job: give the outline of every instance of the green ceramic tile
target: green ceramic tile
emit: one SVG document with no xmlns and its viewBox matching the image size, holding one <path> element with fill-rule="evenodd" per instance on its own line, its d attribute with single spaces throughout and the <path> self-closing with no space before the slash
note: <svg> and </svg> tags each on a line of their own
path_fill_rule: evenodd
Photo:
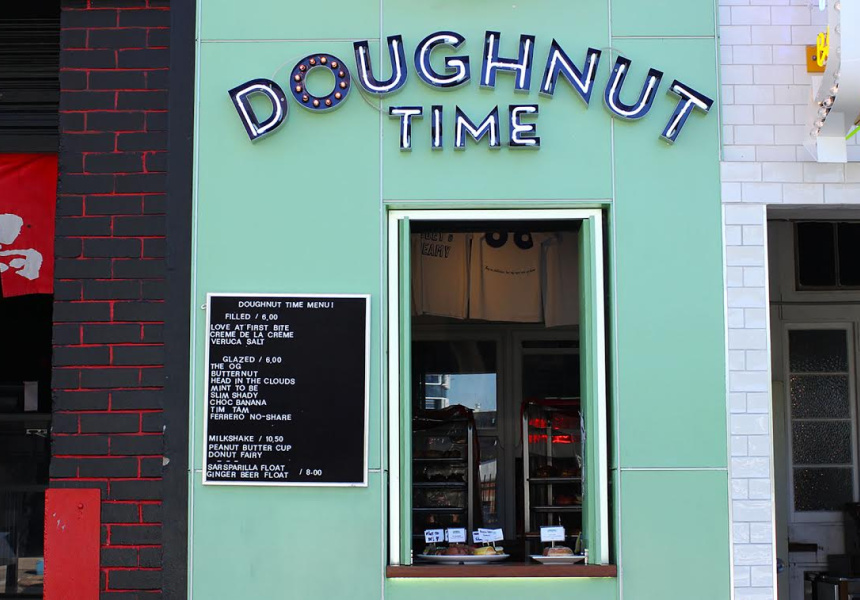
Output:
<svg viewBox="0 0 860 600">
<path fill-rule="evenodd" d="M 383 566 L 381 493 L 384 487 L 379 473 L 373 473 L 367 489 L 271 488 L 203 486 L 197 480 L 193 487 L 194 509 L 191 519 L 191 580 L 195 598 L 210 600 L 301 598 L 380 598 Z"/>
<path fill-rule="evenodd" d="M 730 596 L 730 566 L 727 473 L 719 471 L 645 471 L 631 472 L 622 472 L 621 537 L 623 544 L 621 562 L 624 596 L 641 600 L 686 600 L 694 596 L 703 600 L 724 600 Z"/>
<path fill-rule="evenodd" d="M 608 452 L 609 467 L 614 471 L 619 467 L 619 457 L 616 432 L 619 409 L 619 395 L 617 391 L 617 371 L 612 360 L 607 362 L 606 381 L 607 390 Z M 615 229 L 615 209 L 614 204 L 610 204 L 604 212 L 605 220 L 605 230 L 607 234 L 604 239 L 605 253 L 605 267 L 607 273 L 615 273 L 617 268 L 616 246 L 613 242 L 613 233 Z M 607 344 L 614 357 L 615 351 L 614 341 L 617 336 L 617 329 L 616 314 L 614 310 L 607 309 L 604 316 L 606 321 Z M 610 299 L 609 306 L 614 306 L 612 299 L 617 297 L 616 277 L 609 276 L 604 279 L 604 283 L 606 290 L 606 296 Z"/>
<path fill-rule="evenodd" d="M 440 598 L 469 598 L 469 600 L 493 600 L 521 598 L 539 598 L 543 600 L 569 600 L 575 598 L 587 598 L 591 600 L 614 600 L 617 596 L 617 580 L 609 578 L 596 579 L 580 578 L 573 579 L 567 578 L 494 578 L 492 579 L 387 579 L 385 586 L 385 598 L 391 600 L 436 600 Z"/>
<path fill-rule="evenodd" d="M 620 465 L 624 467 L 699 466 L 718 467 L 726 465 L 725 364 L 724 315 L 722 284 L 722 243 L 718 159 L 718 121 L 715 109 L 709 115 L 692 114 L 673 147 L 658 138 L 676 103 L 665 95 L 665 83 L 650 114 L 637 123 L 616 123 L 615 132 L 616 200 L 615 208 L 616 318 L 617 417 L 619 421 Z M 716 91 L 714 46 L 708 40 L 626 40 L 638 70 L 630 75 L 641 83 L 645 67 L 659 62 L 668 76 L 680 78 L 712 97 Z"/>
<path fill-rule="evenodd" d="M 614 37 L 625 36 L 715 36 L 715 4 L 713 0 L 688 0 L 681 2 L 643 2 L 639 0 L 612 0 L 611 8 L 612 16 L 612 33 Z M 619 40 L 614 40 L 613 46 L 623 43 Z"/>
<path fill-rule="evenodd" d="M 499 5 L 491 0 L 432 0 L 417 4 L 383 1 L 381 32 L 403 34 L 410 65 L 416 42 L 434 30 L 454 29 L 466 36 L 474 81 L 460 89 L 442 93 L 428 88 L 413 74 L 399 95 L 367 102 L 355 87 L 345 106 L 330 114 L 312 114 L 294 105 L 283 130 L 253 145 L 248 141 L 226 91 L 253 77 L 271 77 L 286 86 L 288 71 L 306 53 L 324 51 L 338 55 L 354 70 L 350 38 L 377 37 L 380 30 L 379 5 L 343 4 L 332 19 L 310 18 L 316 8 L 257 0 L 239 3 L 211 0 L 200 3 L 203 39 L 342 39 L 335 41 L 200 44 L 198 111 L 195 307 L 204 304 L 206 292 L 368 293 L 372 296 L 370 467 L 381 466 L 382 396 L 383 200 L 432 200 L 615 199 L 611 215 L 610 287 L 617 304 L 610 307 L 612 375 L 610 416 L 618 427 L 620 452 L 610 451 L 613 466 L 725 466 L 726 454 L 723 311 L 717 115 L 693 115 L 673 148 L 658 139 L 677 101 L 664 92 L 674 77 L 715 98 L 717 83 L 713 40 L 616 39 L 611 43 L 634 62 L 629 84 L 633 87 L 651 65 L 667 73 L 651 115 L 636 123 L 612 122 L 601 100 L 612 60 L 606 51 L 588 110 L 563 82 L 553 99 L 513 93 L 512 77 L 501 73 L 495 90 L 481 90 L 477 85 L 485 29 L 502 31 L 502 54 L 513 55 L 520 32 L 537 35 L 532 89 L 536 89 L 553 36 L 578 60 L 589 46 L 608 49 L 609 5 L 555 0 Z M 359 600 L 467 597 L 473 600 L 524 598 L 614 600 L 622 583 L 627 598 L 672 600 L 695 589 L 714 599 L 729 596 L 727 494 L 725 472 L 612 472 L 613 535 L 625 569 L 620 579 L 385 580 L 383 545 L 388 534 L 381 475 L 373 472 L 365 489 L 317 489 L 202 486 L 194 473 L 192 505 L 192 586 L 195 598 L 355 598 Z M 510 103 L 539 103 L 538 131 L 544 148 L 537 152 L 490 151 L 476 145 L 455 153 L 449 134 L 455 105 L 477 120 L 496 105 L 504 112 Z M 612 1 L 615 35 L 692 35 L 689 23 L 703 10 L 699 3 L 671 3 L 681 16 L 677 22 L 661 20 L 664 7 Z M 445 106 L 447 143 L 443 152 L 430 152 L 428 118 L 415 121 L 413 152 L 401 153 L 397 146 L 398 122 L 386 116 L 390 105 Z M 193 464 L 200 467 L 204 311 L 195 309 L 195 394 Z M 618 19 L 625 4 L 641 15 L 628 25 Z"/>
<path fill-rule="evenodd" d="M 580 65 L 588 47 L 608 46 L 608 15 L 606 6 L 598 3 L 579 5 L 561 0 L 500 5 L 490 0 L 463 3 L 452 0 L 435 0 L 415 5 L 392 1 L 383 3 L 384 34 L 403 33 L 409 58 L 418 42 L 433 31 L 453 28 L 467 39 L 457 54 L 470 57 L 472 80 L 461 88 L 442 92 L 428 87 L 412 73 L 404 91 L 383 101 L 384 106 L 399 105 L 424 106 L 426 116 L 415 123 L 412 153 L 400 152 L 397 141 L 399 121 L 384 118 L 383 175 L 385 200 L 446 199 L 600 199 L 611 195 L 609 116 L 602 110 L 600 93 L 607 74 L 601 73 L 588 109 L 565 82 L 560 83 L 552 99 L 537 94 L 552 39 L 556 39 Z M 508 143 L 507 108 L 509 104 L 538 104 L 537 133 L 541 138 L 541 150 L 488 150 L 486 140 L 463 151 L 453 150 L 454 108 L 458 106 L 477 123 L 498 105 L 502 119 L 501 135 L 504 145 Z M 501 32 L 501 56 L 516 56 L 520 34 L 536 35 L 531 93 L 515 93 L 512 74 L 499 73 L 494 91 L 479 88 L 484 35 L 489 28 Z M 430 151 L 429 111 L 432 104 L 444 105 L 444 150 Z M 452 26 L 451 14 L 458 15 Z"/>
<path fill-rule="evenodd" d="M 301 40 L 362 39 L 379 38 L 379 0 L 352 0 L 334 5 L 322 5 L 312 2 L 274 2 L 270 0 L 198 0 L 199 33 L 202 40 Z M 314 52 L 322 51 L 330 42 L 315 42 Z"/>
<path fill-rule="evenodd" d="M 380 264 L 382 253 L 379 192 L 378 119 L 376 111 L 356 97 L 331 114 L 314 114 L 295 105 L 291 99 L 290 114 L 282 130 L 254 144 L 249 141 L 226 91 L 252 76 L 276 72 L 284 57 L 309 52 L 309 45 L 296 43 L 270 43 L 262 44 L 209 44 L 202 47 L 199 101 L 196 263 L 196 307 L 204 305 L 207 292 L 304 293 L 371 293 L 370 468 L 380 466 L 381 390 L 380 386 L 381 294 Z M 195 366 L 198 370 L 197 399 L 202 394 L 204 310 L 195 311 L 197 328 Z M 197 436 L 192 449 L 201 449 L 202 406 L 196 401 L 195 422 Z M 349 44 L 328 44 L 332 53 L 343 52 Z M 192 464 L 199 468 L 202 458 L 196 453 Z M 259 65 L 261 72 L 250 72 L 247 65 Z"/>
<path fill-rule="evenodd" d="M 617 565 L 621 548 L 619 517 L 620 513 L 618 509 L 621 505 L 620 486 L 621 472 L 613 467 L 610 472 L 609 487 L 610 496 L 609 501 L 610 508 L 609 512 L 610 528 L 610 562 Z"/>
</svg>

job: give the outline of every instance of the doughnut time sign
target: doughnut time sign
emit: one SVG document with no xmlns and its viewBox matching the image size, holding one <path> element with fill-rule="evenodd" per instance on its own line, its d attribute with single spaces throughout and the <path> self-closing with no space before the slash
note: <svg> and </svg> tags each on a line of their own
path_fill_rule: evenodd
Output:
<svg viewBox="0 0 860 600">
<path fill-rule="evenodd" d="M 297 62 L 290 73 L 289 92 L 296 104 L 311 112 L 324 113 L 335 109 L 347 101 L 355 80 L 365 94 L 382 97 L 394 94 L 406 84 L 410 71 L 401 34 L 387 37 L 390 76 L 384 80 L 377 79 L 371 60 L 368 41 L 354 42 L 355 78 L 342 59 L 327 53 L 312 54 Z M 432 150 L 442 150 L 445 146 L 464 151 L 468 137 L 479 143 L 486 137 L 490 150 L 502 147 L 501 129 L 507 128 L 509 148 L 539 149 L 540 145 L 536 122 L 539 112 L 538 104 L 522 103 L 500 108 L 496 106 L 486 115 L 467 115 L 458 105 L 451 110 L 440 105 L 424 106 L 388 106 L 389 118 L 399 120 L 399 146 L 402 151 L 412 150 L 412 130 L 416 121 L 428 118 Z M 229 94 L 251 141 L 256 141 L 283 128 L 289 113 L 289 102 L 283 88 L 275 81 L 260 78 L 248 81 L 230 90 Z M 473 79 L 471 59 L 465 55 L 446 55 L 441 73 L 430 62 L 435 49 L 446 47 L 456 52 L 467 40 L 455 31 L 438 31 L 427 36 L 416 47 L 412 63 L 417 77 L 424 85 L 443 90 L 464 86 Z M 554 39 L 537 82 L 539 95 L 552 98 L 560 80 L 564 80 L 587 106 L 590 102 L 601 55 L 600 49 L 588 48 L 583 61 L 576 63 Z M 480 65 L 479 86 L 493 90 L 499 73 L 511 73 L 515 92 L 528 94 L 532 88 L 535 36 L 520 35 L 518 57 L 501 57 L 499 51 L 501 33 L 487 30 Z M 626 120 L 640 120 L 650 112 L 664 73 L 651 67 L 634 103 L 626 104 L 620 98 L 632 61 L 618 55 L 603 94 L 604 106 L 614 117 Z M 674 144 L 692 111 L 709 112 L 713 100 L 678 80 L 674 80 L 666 92 L 678 97 L 677 105 L 659 137 Z M 307 89 L 306 79 L 313 70 L 329 70 L 334 77 L 334 85 L 327 95 L 315 96 Z M 271 105 L 271 113 L 262 120 L 251 105 L 253 95 L 264 96 Z M 635 93 L 626 90 L 625 96 L 635 97 Z M 450 133 L 445 125 L 453 123 Z"/>
</svg>

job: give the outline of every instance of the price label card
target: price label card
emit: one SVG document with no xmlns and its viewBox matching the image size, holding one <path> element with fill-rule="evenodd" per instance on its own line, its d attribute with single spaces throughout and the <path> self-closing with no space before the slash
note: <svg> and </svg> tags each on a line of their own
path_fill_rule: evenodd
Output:
<svg viewBox="0 0 860 600">
<path fill-rule="evenodd" d="M 502 541 L 504 537 L 503 529 L 487 529 L 481 528 L 478 530 L 483 540 L 481 541 L 487 542 L 491 542 Z"/>
<path fill-rule="evenodd" d="M 424 531 L 425 543 L 432 543 L 443 542 L 445 539 L 445 531 L 442 529 L 430 529 Z"/>
<path fill-rule="evenodd" d="M 540 528 L 541 540 L 543 542 L 565 542 L 565 532 L 564 527 L 558 526 L 547 527 L 545 526 Z"/>
<path fill-rule="evenodd" d="M 481 534 L 480 531 L 473 531 L 472 533 L 473 543 L 477 544 L 479 543 L 483 543 L 486 541 Z"/>
<path fill-rule="evenodd" d="M 446 530 L 445 535 L 446 541 L 450 543 L 466 543 L 466 528 L 450 528 Z"/>
</svg>

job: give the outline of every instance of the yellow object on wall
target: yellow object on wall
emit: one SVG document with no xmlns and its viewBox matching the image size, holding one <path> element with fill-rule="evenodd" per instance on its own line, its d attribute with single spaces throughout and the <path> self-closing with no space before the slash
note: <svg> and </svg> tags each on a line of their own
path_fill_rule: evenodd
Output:
<svg viewBox="0 0 860 600">
<path fill-rule="evenodd" d="M 830 30 L 828 25 L 826 32 L 818 34 L 816 42 L 816 62 L 817 66 L 823 68 L 825 65 L 829 55 Z"/>
</svg>

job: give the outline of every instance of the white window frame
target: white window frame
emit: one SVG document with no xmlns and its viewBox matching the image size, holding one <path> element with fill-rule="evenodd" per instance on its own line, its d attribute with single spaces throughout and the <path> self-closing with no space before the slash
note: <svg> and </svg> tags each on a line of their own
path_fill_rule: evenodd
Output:
<svg viewBox="0 0 860 600">
<path fill-rule="evenodd" d="M 400 407 L 400 320 L 399 225 L 404 218 L 413 221 L 513 221 L 590 220 L 594 223 L 593 252 L 596 265 L 595 285 L 599 298 L 605 298 L 603 234 L 603 218 L 601 210 L 590 208 L 553 208 L 519 209 L 490 208 L 484 209 L 391 209 L 388 213 L 387 242 L 387 330 L 388 350 L 387 373 L 387 403 L 388 471 L 389 475 L 388 496 L 389 565 L 410 564 L 410 560 L 404 561 L 401 551 L 401 530 Z M 589 555 L 589 564 L 609 564 L 609 499 L 608 480 L 609 476 L 607 411 L 605 309 L 603 302 L 597 302 L 594 307 L 595 335 L 594 349 L 598 375 L 595 384 L 596 409 L 600 440 L 597 450 L 596 465 L 603 476 L 598 478 L 597 498 L 598 502 L 598 532 L 601 552 L 599 556 Z"/>
</svg>

